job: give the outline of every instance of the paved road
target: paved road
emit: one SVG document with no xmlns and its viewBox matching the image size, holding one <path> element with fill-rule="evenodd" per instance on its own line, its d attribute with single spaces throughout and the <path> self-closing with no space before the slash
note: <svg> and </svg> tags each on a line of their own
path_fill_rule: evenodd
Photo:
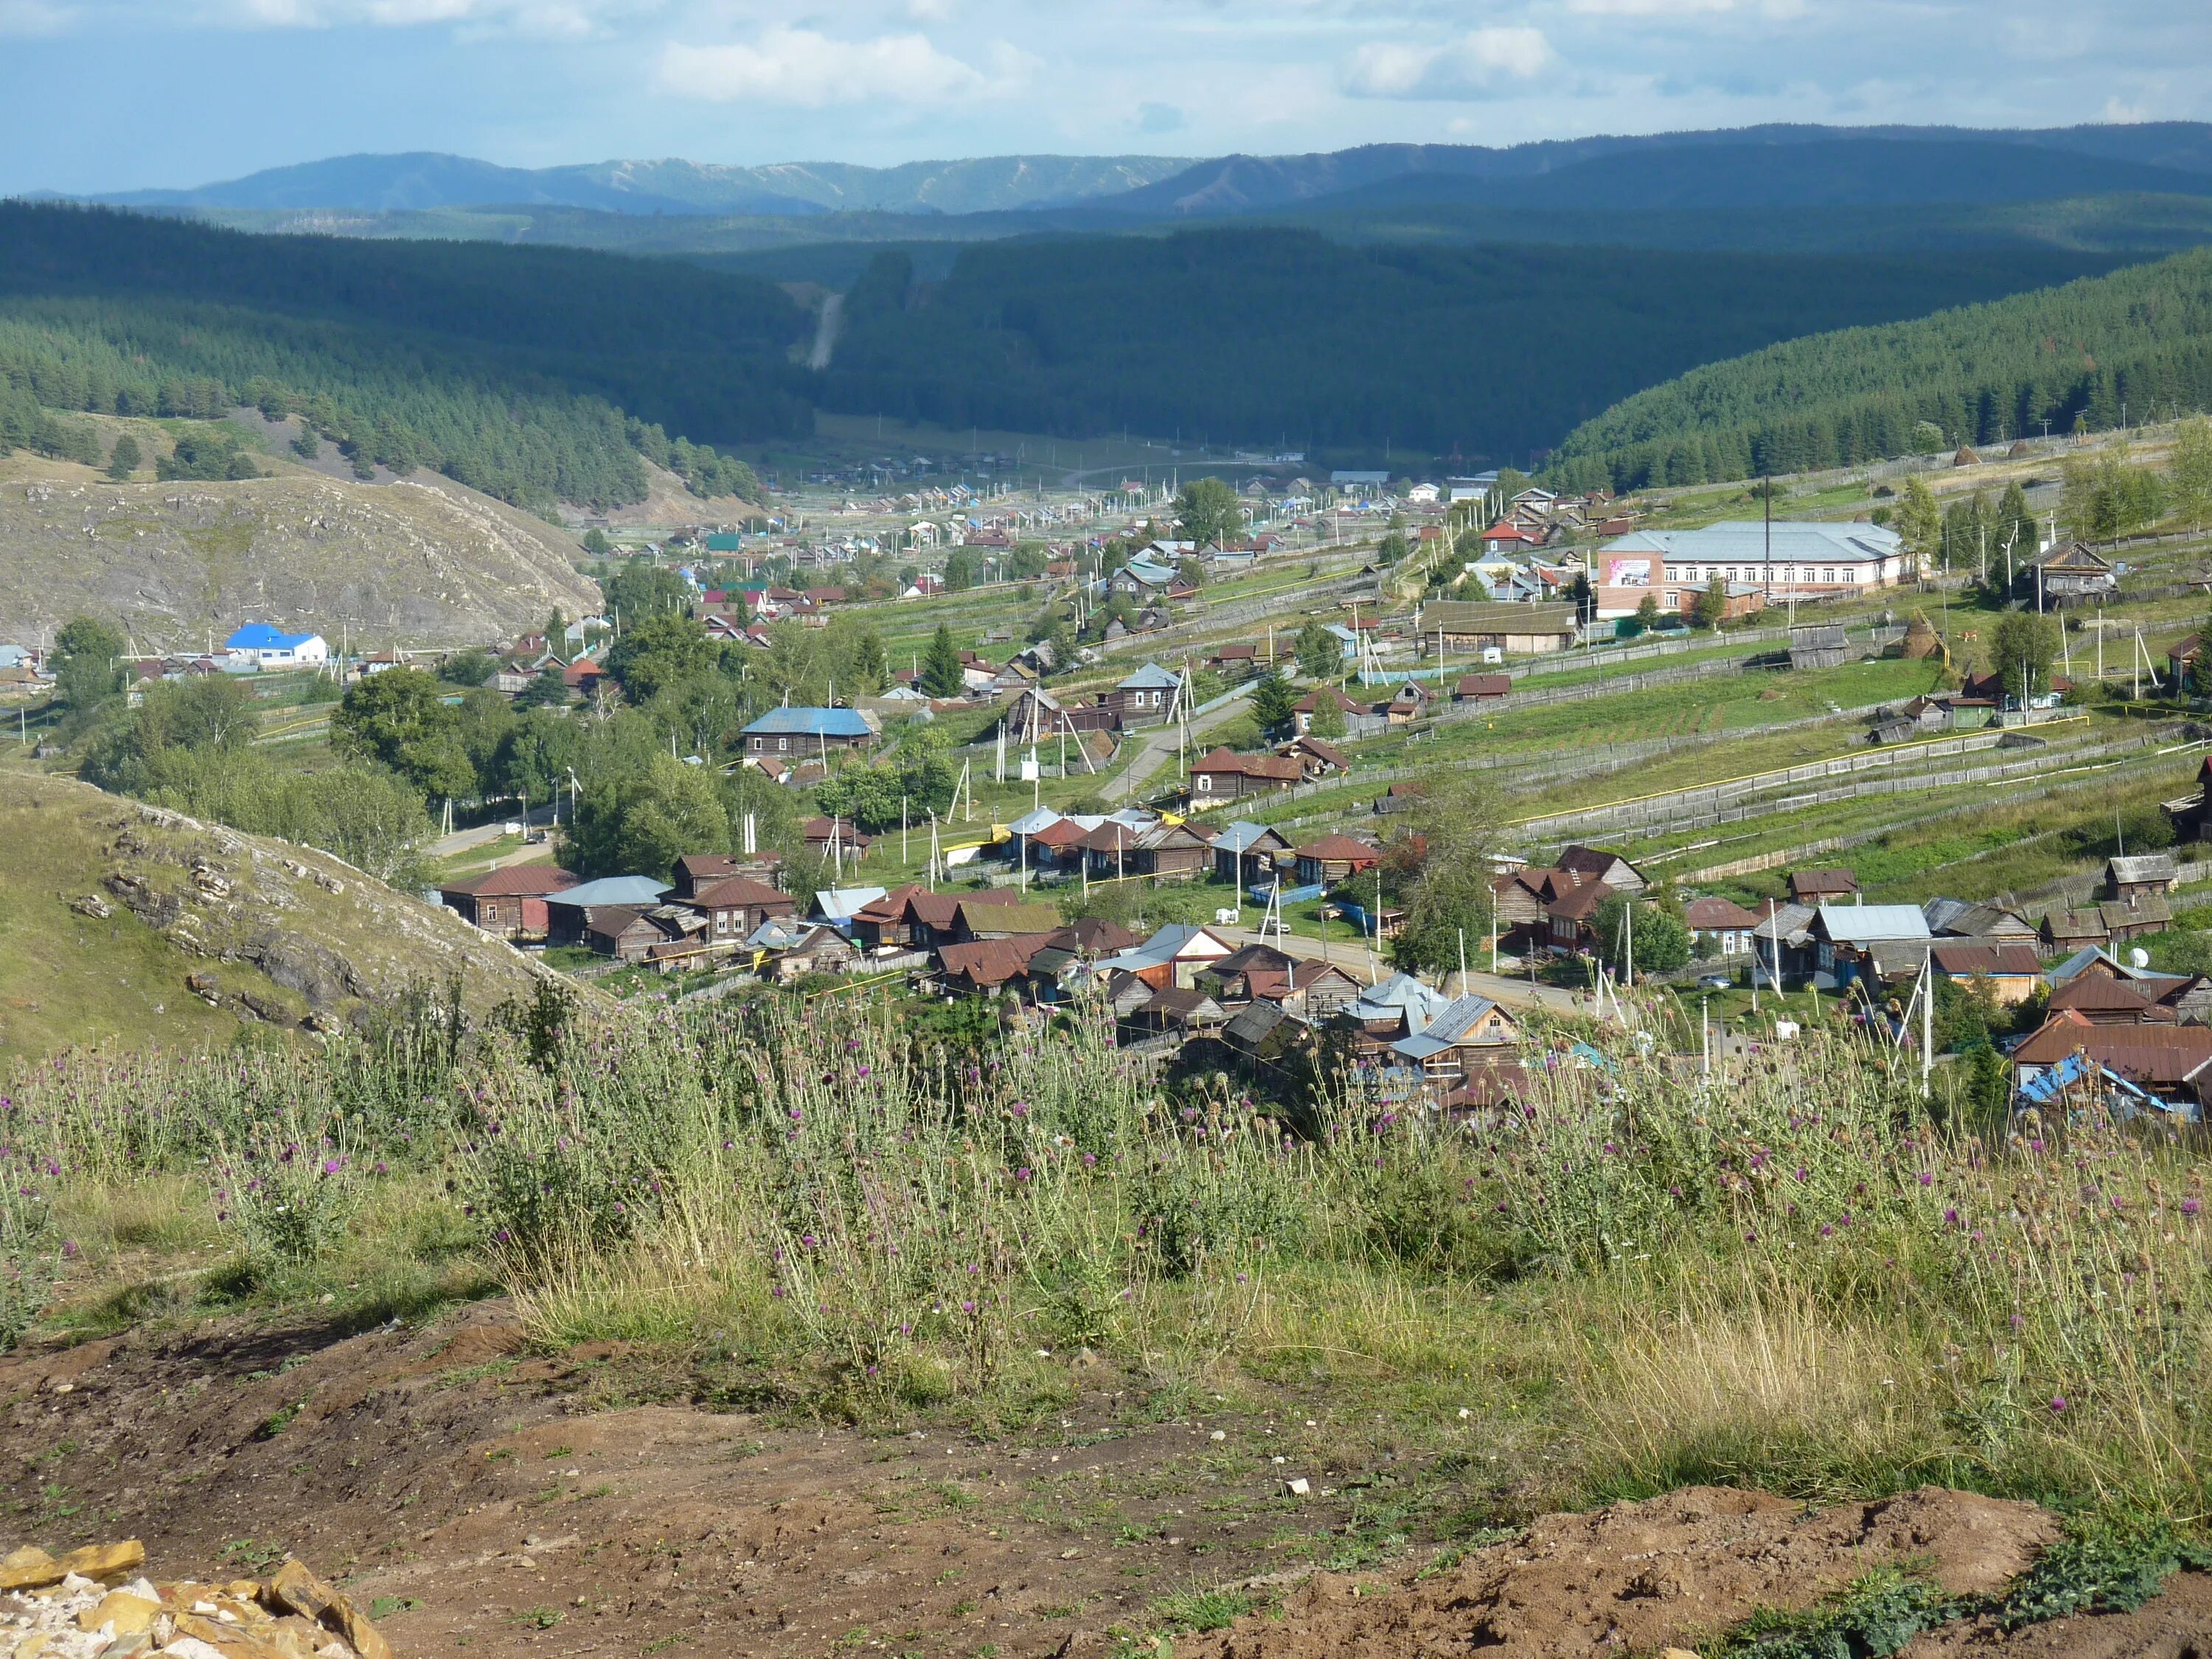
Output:
<svg viewBox="0 0 2212 1659">
<path fill-rule="evenodd" d="M 1135 799 L 1149 779 L 1176 756 L 1181 734 L 1180 726 L 1171 724 L 1146 730 L 1137 740 L 1138 750 L 1110 785 L 1115 797 L 1124 801 Z M 1245 712 L 1251 687 L 1239 687 L 1231 701 L 1189 721 L 1194 759 L 1197 759 L 1205 748 L 1200 738 Z"/>
<path fill-rule="evenodd" d="M 477 827 L 458 831 L 434 841 L 427 849 L 432 857 L 445 859 L 495 842 L 507 833 L 507 825 L 514 820 L 502 817 Z M 521 847 L 514 854 L 497 860 L 500 865 L 526 861 L 531 856 L 542 855 L 542 843 L 540 848 Z M 548 825 L 552 820 L 552 807 L 549 805 L 532 809 L 528 820 L 534 826 Z"/>
</svg>

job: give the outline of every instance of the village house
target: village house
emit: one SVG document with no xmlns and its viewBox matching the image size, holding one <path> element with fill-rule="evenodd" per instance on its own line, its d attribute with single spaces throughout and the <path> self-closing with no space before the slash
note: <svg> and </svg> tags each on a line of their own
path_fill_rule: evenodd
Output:
<svg viewBox="0 0 2212 1659">
<path fill-rule="evenodd" d="M 1316 709 L 1325 702 L 1333 703 L 1345 717 L 1348 725 L 1353 718 L 1370 714 L 1368 706 L 1353 699 L 1334 685 L 1325 684 L 1314 687 L 1292 705 L 1292 720 L 1296 732 L 1302 735 L 1310 732 Z"/>
<path fill-rule="evenodd" d="M 1408 725 L 1427 714 L 1433 701 L 1433 693 L 1418 681 L 1408 679 L 1401 684 L 1383 707 L 1383 712 L 1389 725 L 1395 727 Z"/>
<path fill-rule="evenodd" d="M 1520 1042 L 1520 1026 L 1510 1013 L 1490 998 L 1470 994 L 1459 997 L 1433 1016 L 1419 1032 L 1393 1042 L 1390 1048 L 1401 1061 L 1417 1066 L 1431 1083 L 1458 1079 L 1488 1059 L 1512 1049 Z"/>
<path fill-rule="evenodd" d="M 1461 677 L 1455 684 L 1452 699 L 1456 702 L 1470 702 L 1495 707 L 1504 705 L 1510 698 L 1513 684 L 1509 677 L 1504 674 L 1470 674 Z"/>
<path fill-rule="evenodd" d="M 1731 901 L 1720 896 L 1705 896 L 1691 900 L 1684 906 L 1683 921 L 1692 934 L 1692 945 L 1705 954 L 1725 957 L 1748 954 L 1761 918 Z"/>
<path fill-rule="evenodd" d="M 2023 944 L 1950 943 L 1939 940 L 1932 948 L 1935 969 L 1961 987 L 1986 982 L 1996 1002 L 2002 1006 L 2014 1006 L 2032 998 L 2043 983 L 2039 960 L 2032 946 Z"/>
<path fill-rule="evenodd" d="M 2181 1023 L 2179 1010 L 2152 995 L 2149 988 L 2100 974 L 2080 974 L 2053 988 L 2047 1006 L 2049 1014 L 2074 1012 L 2094 1024 L 2166 1024 Z"/>
<path fill-rule="evenodd" d="M 1038 933 L 1025 935 L 944 945 L 936 948 L 936 974 L 945 992 L 959 994 L 983 994 L 996 992 L 1025 978 L 1030 960 L 1046 947 L 1050 934 Z"/>
<path fill-rule="evenodd" d="M 2030 561 L 2024 574 L 2024 583 L 2033 583 L 2035 592 L 2043 603 L 2055 607 L 2107 600 L 2118 592 L 2118 578 L 2111 562 L 2078 542 L 2069 542 L 2050 548 Z"/>
<path fill-rule="evenodd" d="M 862 711 L 850 708 L 786 707 L 769 710 L 742 730 L 745 756 L 818 756 L 839 750 L 866 750 L 877 741 L 880 730 L 873 717 Z"/>
<path fill-rule="evenodd" d="M 1293 787 L 1304 780 L 1304 769 L 1297 758 L 1274 755 L 1241 755 L 1224 746 L 1217 748 L 1190 766 L 1189 779 L 1193 807 L 1201 807 L 1215 803 L 1276 792 Z"/>
<path fill-rule="evenodd" d="M 1579 639 L 1579 626 L 1573 605 L 1439 600 L 1426 605 L 1419 614 L 1415 632 L 1422 652 L 1440 648 L 1447 653 L 1469 653 L 1492 648 L 1509 654 L 1544 654 L 1570 650 Z"/>
<path fill-rule="evenodd" d="M 1148 663 L 1100 696 L 1099 703 L 1114 713 L 1121 728 L 1134 729 L 1173 721 L 1182 710 L 1182 683 L 1179 676 L 1157 664 Z"/>
<path fill-rule="evenodd" d="M 671 890 L 665 885 L 644 876 L 607 877 L 569 887 L 546 896 L 548 943 L 556 945 L 585 944 L 594 915 L 602 909 L 625 908 L 641 911 L 659 905 Z"/>
<path fill-rule="evenodd" d="M 1234 947 L 1209 928 L 1188 924 L 1173 924 L 1160 928 L 1141 945 L 1103 959 L 1097 964 L 1102 975 L 1118 972 L 1129 974 L 1155 990 L 1172 986 L 1191 988 L 1196 975 L 1234 953 Z"/>
<path fill-rule="evenodd" d="M 1139 830 L 1127 860 L 1133 872 L 1164 879 L 1189 879 L 1204 874 L 1211 860 L 1211 841 L 1197 826 L 1163 821 Z"/>
<path fill-rule="evenodd" d="M 2106 1073 L 2149 1096 L 2165 1108 L 2196 1121 L 2202 1116 L 2207 1068 L 2212 1066 L 2212 1029 L 2201 1025 L 2098 1025 L 2076 1011 L 2057 1012 L 2012 1052 L 2015 1086 L 2028 1092 L 2044 1074 L 2064 1067 L 2079 1055 L 2071 1069 L 2078 1074 L 2090 1068 Z"/>
<path fill-rule="evenodd" d="M 1810 907 L 1836 902 L 1859 894 L 1858 880 L 1850 870 L 1840 868 L 1793 870 L 1787 878 L 1792 902 Z"/>
<path fill-rule="evenodd" d="M 1274 880 L 1282 857 L 1290 852 L 1289 840 L 1272 828 L 1240 819 L 1224 827 L 1216 836 L 1212 849 L 1217 878 L 1243 889 Z"/>
<path fill-rule="evenodd" d="M 981 900 L 964 895 L 957 902 L 950 931 L 952 942 L 961 944 L 1052 933 L 1061 924 L 1057 908 L 1050 903 Z"/>
<path fill-rule="evenodd" d="M 442 902 L 483 931 L 508 939 L 542 939 L 549 931 L 548 896 L 576 887 L 578 879 L 571 872 L 548 864 L 507 865 L 477 877 L 443 885 L 439 890 Z"/>
<path fill-rule="evenodd" d="M 766 921 L 795 919 L 799 909 L 796 898 L 747 875 L 730 876 L 696 890 L 683 900 L 707 918 L 707 941 L 716 945 L 734 945 L 750 937 Z"/>
<path fill-rule="evenodd" d="M 1877 945 L 1905 945 L 1915 968 L 1928 952 L 1931 938 L 1923 913 L 1913 905 L 1839 905 L 1823 903 L 1816 907 L 1809 931 L 1814 944 L 1818 972 L 1830 975 L 1839 988 L 1855 978 L 1878 981 L 1882 975 L 1875 957 Z"/>
<path fill-rule="evenodd" d="M 1351 762 L 1343 751 L 1329 743 L 1309 734 L 1295 738 L 1280 746 L 1278 753 L 1298 762 L 1304 780 L 1314 782 L 1328 776 L 1344 775 L 1351 770 Z"/>
<path fill-rule="evenodd" d="M 2179 872 L 2171 854 L 2160 853 L 2149 854 L 2112 857 L 2103 868 L 2106 898 L 2124 902 L 2147 896 L 2163 896 L 2171 893 L 2179 882 Z"/>
<path fill-rule="evenodd" d="M 1357 999 L 1339 1011 L 1334 1024 L 1349 1034 L 1354 1058 L 1388 1065 L 1397 1060 L 1392 1045 L 1424 1031 L 1431 1022 L 1451 1005 L 1452 1000 L 1407 974 L 1395 973 L 1378 984 L 1364 989 Z"/>
<path fill-rule="evenodd" d="M 877 838 L 859 830 L 849 818 L 818 815 L 804 822 L 800 831 L 811 853 L 859 861 L 863 860 Z"/>
<path fill-rule="evenodd" d="M 1371 869 L 1382 860 L 1382 851 L 1372 844 L 1338 832 L 1297 848 L 1292 854 L 1298 885 L 1333 885 Z"/>
<path fill-rule="evenodd" d="M 1563 848 L 1554 863 L 1554 868 L 1604 882 L 1612 891 L 1635 894 L 1643 893 L 1649 884 L 1639 871 L 1618 853 L 1576 844 Z"/>
</svg>

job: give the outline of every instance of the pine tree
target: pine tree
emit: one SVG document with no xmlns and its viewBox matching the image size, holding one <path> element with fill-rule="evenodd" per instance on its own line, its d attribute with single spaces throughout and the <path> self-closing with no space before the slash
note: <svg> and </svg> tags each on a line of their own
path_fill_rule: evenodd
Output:
<svg viewBox="0 0 2212 1659">
<path fill-rule="evenodd" d="M 1272 665 L 1255 684 L 1252 697 L 1254 716 L 1263 732 L 1271 732 L 1286 726 L 1293 718 L 1296 696 L 1289 683 L 1278 668 Z"/>
<path fill-rule="evenodd" d="M 964 690 L 965 682 L 960 656 L 948 625 L 940 623 L 933 637 L 922 665 L 919 688 L 932 698 L 945 699 L 958 696 Z"/>
</svg>

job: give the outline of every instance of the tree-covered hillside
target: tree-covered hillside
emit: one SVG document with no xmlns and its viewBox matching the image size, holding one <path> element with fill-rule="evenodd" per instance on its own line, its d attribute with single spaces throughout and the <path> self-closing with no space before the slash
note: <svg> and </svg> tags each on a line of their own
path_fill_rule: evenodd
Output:
<svg viewBox="0 0 2212 1659">
<path fill-rule="evenodd" d="M 2212 402 L 2212 250 L 2199 250 L 2100 277 L 1887 325 L 1818 334 L 1707 366 L 1633 395 L 1571 433 L 1554 459 L 1556 476 L 1578 487 L 1680 484 L 1845 465 L 1936 448 L 1928 425 L 1940 430 L 1940 444 L 1985 444 L 2039 431 L 2114 425 L 2125 409 L 2140 420 Z"/>
<path fill-rule="evenodd" d="M 1077 435 L 1121 429 L 1346 451 L 1419 450 L 1517 459 L 1632 392 L 1712 360 L 1817 330 L 1890 320 L 2111 268 L 2109 257 L 2020 251 L 1886 258 L 1516 247 L 1343 246 L 1303 230 L 1238 228 L 1185 231 L 1163 237 L 1056 238 L 975 245 L 963 251 L 943 283 L 915 283 L 906 255 L 882 255 L 848 295 L 845 331 L 823 388 L 824 405 L 844 411 Z"/>
<path fill-rule="evenodd" d="M 625 259 L 569 249 L 247 235 L 187 222 L 70 208 L 0 204 L 0 446 L 56 447 L 54 410 L 208 416 L 250 402 L 273 414 L 294 411 L 365 463 L 434 469 L 516 503 L 629 501 L 646 492 L 640 453 L 675 466 L 702 495 L 745 489 L 750 473 L 702 445 L 792 434 L 811 427 L 804 375 L 787 362 L 787 348 L 808 326 L 805 313 L 772 283 L 670 262 Z"/>
</svg>

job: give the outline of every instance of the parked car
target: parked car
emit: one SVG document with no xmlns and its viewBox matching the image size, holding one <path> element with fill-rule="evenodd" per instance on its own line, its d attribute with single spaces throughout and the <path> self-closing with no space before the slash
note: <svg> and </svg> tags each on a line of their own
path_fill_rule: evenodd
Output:
<svg viewBox="0 0 2212 1659">
<path fill-rule="evenodd" d="M 1711 972 L 1701 975 L 1697 982 L 1701 990 L 1717 991 L 1734 988 L 1734 976 L 1725 972 Z"/>
</svg>

